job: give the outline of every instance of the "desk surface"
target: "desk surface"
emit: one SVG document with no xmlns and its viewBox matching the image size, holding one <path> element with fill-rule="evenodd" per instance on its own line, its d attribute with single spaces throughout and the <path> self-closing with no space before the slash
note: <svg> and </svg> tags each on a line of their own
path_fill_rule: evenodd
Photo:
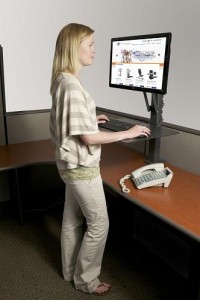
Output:
<svg viewBox="0 0 200 300">
<path fill-rule="evenodd" d="M 127 186 L 131 191 L 130 194 L 121 193 L 119 184 L 119 179 L 125 175 L 131 173 L 131 171 L 144 165 L 144 159 L 143 155 L 119 144 L 103 145 L 101 168 L 102 175 L 104 183 L 121 195 L 159 218 L 169 224 L 196 240 L 200 243 L 200 178 L 199 176 L 180 169 L 169 164 L 164 164 L 167 166 L 174 172 L 173 178 L 168 188 L 158 187 L 152 187 L 140 190 L 137 189 L 131 179 L 129 179 L 125 182 Z"/>
<path fill-rule="evenodd" d="M 144 165 L 144 159 L 143 155 L 121 144 L 115 143 L 102 146 L 101 172 L 104 183 L 113 190 L 145 210 L 148 211 L 160 219 L 176 228 L 180 231 L 186 233 L 187 235 L 200 242 L 200 185 L 200 177 L 176 167 L 166 164 L 174 173 L 173 178 L 168 188 L 158 187 L 153 187 L 140 190 L 136 189 L 131 179 L 126 181 L 126 185 L 131 190 L 130 194 L 126 194 L 122 193 L 119 184 L 119 179 L 125 175 L 131 173 L 131 171 Z M 50 140 L 39 141 L 22 143 L 5 146 L 0 146 L 0 171 L 8 170 L 39 163 L 55 163 L 53 147 Z"/>
<path fill-rule="evenodd" d="M 0 171 L 18 168 L 34 164 L 43 163 L 55 163 L 53 148 L 53 147 L 50 140 L 42 140 L 40 141 L 35 141 L 31 142 L 19 143 L 7 145 L 1 145 L 0 148 Z"/>
</svg>

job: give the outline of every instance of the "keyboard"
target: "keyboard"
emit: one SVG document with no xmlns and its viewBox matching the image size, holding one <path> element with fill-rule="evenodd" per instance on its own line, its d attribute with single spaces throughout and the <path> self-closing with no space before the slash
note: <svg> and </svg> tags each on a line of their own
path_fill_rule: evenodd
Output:
<svg viewBox="0 0 200 300">
<path fill-rule="evenodd" d="M 122 131 L 127 130 L 133 127 L 136 124 L 130 123 L 116 119 L 109 118 L 110 121 L 108 121 L 105 123 L 100 123 L 99 126 L 100 127 L 108 129 L 114 131 Z"/>
</svg>

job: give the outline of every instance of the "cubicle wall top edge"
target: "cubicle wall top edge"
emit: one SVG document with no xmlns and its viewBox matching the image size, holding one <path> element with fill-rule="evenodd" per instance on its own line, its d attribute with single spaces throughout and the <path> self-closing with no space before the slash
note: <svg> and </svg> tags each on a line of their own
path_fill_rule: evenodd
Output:
<svg viewBox="0 0 200 300">
<path fill-rule="evenodd" d="M 50 109 L 42 109 L 38 110 L 34 110 L 20 111 L 6 112 L 5 115 L 6 117 L 20 115 L 32 114 L 45 113 L 49 113 L 50 111 Z"/>
</svg>

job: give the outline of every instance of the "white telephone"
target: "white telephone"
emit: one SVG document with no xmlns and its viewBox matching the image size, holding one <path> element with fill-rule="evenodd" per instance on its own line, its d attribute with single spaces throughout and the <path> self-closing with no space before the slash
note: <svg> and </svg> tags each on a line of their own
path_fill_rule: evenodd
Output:
<svg viewBox="0 0 200 300">
<path fill-rule="evenodd" d="M 125 193 L 129 193 L 131 191 L 125 186 L 124 181 L 127 179 L 131 177 L 137 188 L 140 189 L 152 186 L 159 186 L 168 187 L 170 183 L 173 176 L 173 172 L 167 167 L 166 166 L 165 168 L 163 163 L 153 163 L 155 164 L 150 164 L 142 167 L 134 171 L 129 175 L 127 175 L 120 179 L 120 186 L 122 187 L 122 191 Z"/>
</svg>

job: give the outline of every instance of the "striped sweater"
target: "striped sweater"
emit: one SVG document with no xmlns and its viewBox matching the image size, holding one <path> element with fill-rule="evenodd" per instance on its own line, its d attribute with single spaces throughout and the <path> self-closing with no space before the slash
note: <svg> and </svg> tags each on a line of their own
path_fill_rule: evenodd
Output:
<svg viewBox="0 0 200 300">
<path fill-rule="evenodd" d="M 96 116 L 96 107 L 92 98 L 82 86 L 78 79 L 68 73 L 60 73 L 54 81 L 52 89 L 52 106 L 50 116 L 50 131 L 52 140 L 55 147 L 55 156 L 58 169 L 63 170 L 82 166 L 87 167 L 95 167 L 99 166 L 101 147 L 100 145 L 85 145 L 80 137 L 80 135 L 97 133 L 99 131 Z"/>
</svg>

